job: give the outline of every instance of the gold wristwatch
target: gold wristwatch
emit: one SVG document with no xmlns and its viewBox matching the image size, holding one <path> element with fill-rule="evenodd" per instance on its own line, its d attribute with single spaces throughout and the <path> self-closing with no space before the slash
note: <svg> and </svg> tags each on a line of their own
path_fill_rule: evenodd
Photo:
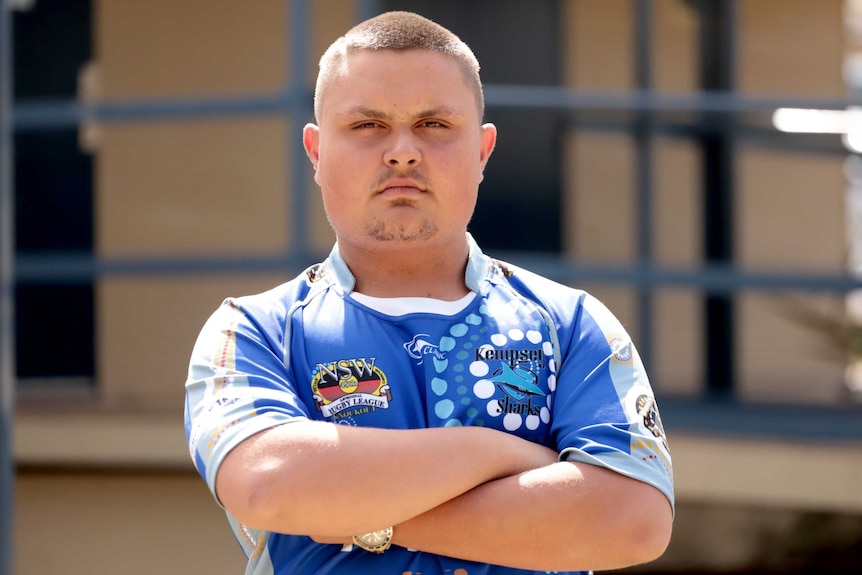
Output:
<svg viewBox="0 0 862 575">
<path fill-rule="evenodd" d="M 364 550 L 375 553 L 381 554 L 391 546 L 393 537 L 393 526 L 383 529 L 359 535 L 353 536 L 353 542 Z"/>
</svg>

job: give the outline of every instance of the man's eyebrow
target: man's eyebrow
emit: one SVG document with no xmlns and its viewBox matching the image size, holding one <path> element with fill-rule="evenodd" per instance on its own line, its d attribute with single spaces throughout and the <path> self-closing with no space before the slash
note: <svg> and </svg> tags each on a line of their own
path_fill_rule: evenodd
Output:
<svg viewBox="0 0 862 575">
<path fill-rule="evenodd" d="M 356 107 L 337 113 L 337 116 L 343 118 L 381 119 L 382 120 L 391 120 L 392 116 L 385 112 L 365 107 Z"/>
<path fill-rule="evenodd" d="M 390 121 L 395 117 L 391 114 L 380 110 L 359 106 L 337 113 L 337 117 L 341 118 L 350 119 L 358 118 L 365 119 L 374 119 Z M 464 114 L 453 108 L 448 106 L 440 106 L 423 110 L 413 116 L 416 118 L 424 118 L 435 117 L 442 118 L 463 116 Z"/>
<path fill-rule="evenodd" d="M 416 116 L 420 118 L 433 117 L 458 117 L 464 114 L 455 109 L 448 106 L 438 106 L 440 107 L 432 108 L 421 112 Z"/>
</svg>

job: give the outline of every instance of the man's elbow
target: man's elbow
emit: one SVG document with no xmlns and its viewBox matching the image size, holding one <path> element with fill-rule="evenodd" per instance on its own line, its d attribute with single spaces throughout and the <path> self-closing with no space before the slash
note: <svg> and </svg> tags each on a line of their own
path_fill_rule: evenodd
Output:
<svg viewBox="0 0 862 575">
<path fill-rule="evenodd" d="M 559 554 L 555 556 L 552 550 L 546 557 L 553 557 L 552 562 L 541 567 L 550 571 L 602 571 L 622 569 L 651 562 L 662 556 L 670 543 L 672 528 L 672 518 L 669 511 L 666 516 L 662 513 L 655 517 L 632 516 L 626 512 L 618 515 L 619 521 L 610 521 L 590 534 L 592 545 L 589 552 L 584 552 L 584 539 L 562 541 L 558 548 Z"/>
<path fill-rule="evenodd" d="M 626 521 L 626 525 L 619 530 L 621 535 L 617 542 L 618 548 L 625 550 L 623 560 L 626 564 L 619 567 L 636 565 L 651 562 L 662 556 L 668 548 L 672 536 L 673 515 L 670 505 L 662 495 L 658 501 L 653 501 L 653 505 L 645 505 L 635 510 Z"/>
<path fill-rule="evenodd" d="M 364 526 L 360 524 L 354 531 L 350 514 L 336 514 L 330 497 L 319 497 L 304 488 L 305 482 L 291 479 L 292 472 L 288 467 L 275 470 L 247 470 L 232 477 L 227 473 L 220 472 L 217 481 L 217 496 L 227 512 L 239 522 L 252 529 L 298 535 L 339 535 L 343 533 L 361 533 Z"/>
<path fill-rule="evenodd" d="M 271 531 L 279 523 L 284 527 L 284 515 L 279 504 L 282 498 L 273 493 L 272 483 L 262 477 L 249 473 L 239 477 L 229 477 L 227 473 L 220 473 L 217 482 L 217 497 L 228 513 L 238 521 L 251 528 Z"/>
<path fill-rule="evenodd" d="M 620 569 L 651 562 L 662 556 L 670 544 L 673 522 L 673 511 L 666 497 L 658 490 L 645 484 L 637 487 L 637 496 L 622 503 L 618 502 L 615 509 L 608 514 L 608 520 L 603 524 L 601 529 L 594 529 L 596 551 L 591 568 L 595 570 Z"/>
<path fill-rule="evenodd" d="M 667 516 L 655 517 L 651 520 L 647 520 L 638 533 L 631 536 L 634 554 L 632 558 L 632 565 L 646 563 L 656 560 L 664 554 L 670 543 L 672 532 L 672 518 L 669 511 Z"/>
</svg>

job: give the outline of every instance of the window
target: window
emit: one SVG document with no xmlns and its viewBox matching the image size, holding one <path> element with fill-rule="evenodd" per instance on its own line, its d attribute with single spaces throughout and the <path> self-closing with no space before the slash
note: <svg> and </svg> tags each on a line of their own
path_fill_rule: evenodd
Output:
<svg viewBox="0 0 862 575">
<path fill-rule="evenodd" d="M 78 130 L 73 127 L 18 131 L 14 137 L 15 155 L 16 259 L 20 262 L 48 256 L 89 254 L 93 253 L 92 159 L 78 147 Z M 16 361 L 18 378 L 24 389 L 38 379 L 63 377 L 92 378 L 95 373 L 93 283 L 91 279 L 65 279 L 59 274 L 47 284 L 37 278 L 19 277 L 16 287 Z M 34 4 L 29 10 L 14 12 L 14 96 L 16 104 L 45 100 L 72 100 L 76 97 L 78 71 L 91 57 L 91 8 L 89 0 L 45 0 Z"/>
</svg>

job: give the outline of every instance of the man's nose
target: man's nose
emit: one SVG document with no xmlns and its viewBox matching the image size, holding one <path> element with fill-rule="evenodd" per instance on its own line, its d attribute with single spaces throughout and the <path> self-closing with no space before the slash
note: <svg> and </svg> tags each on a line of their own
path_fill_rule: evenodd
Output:
<svg viewBox="0 0 862 575">
<path fill-rule="evenodd" d="M 392 167 L 398 166 L 403 167 L 412 167 L 421 162 L 421 154 L 415 134 L 410 131 L 400 131 L 394 133 L 391 142 L 384 155 L 384 162 L 387 166 Z"/>
</svg>

